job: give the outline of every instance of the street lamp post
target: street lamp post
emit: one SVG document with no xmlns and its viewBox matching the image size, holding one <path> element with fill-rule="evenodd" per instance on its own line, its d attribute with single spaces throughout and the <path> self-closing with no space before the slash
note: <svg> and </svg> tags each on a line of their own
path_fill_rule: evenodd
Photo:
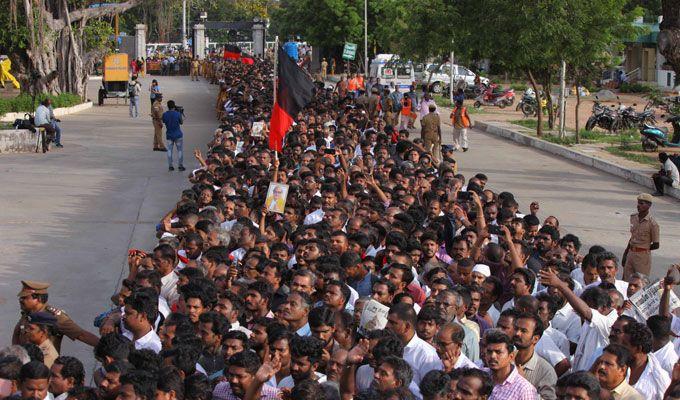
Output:
<svg viewBox="0 0 680 400">
<path fill-rule="evenodd" d="M 368 0 L 364 0 L 364 74 L 368 76 L 368 44 L 367 35 L 368 27 L 367 29 L 368 23 L 367 19 L 368 17 Z"/>
<path fill-rule="evenodd" d="M 182 5 L 182 30 L 181 34 L 182 38 L 181 39 L 182 41 L 181 48 L 186 51 L 187 35 L 186 37 L 187 32 L 186 17 L 186 0 L 183 0 Z"/>
</svg>

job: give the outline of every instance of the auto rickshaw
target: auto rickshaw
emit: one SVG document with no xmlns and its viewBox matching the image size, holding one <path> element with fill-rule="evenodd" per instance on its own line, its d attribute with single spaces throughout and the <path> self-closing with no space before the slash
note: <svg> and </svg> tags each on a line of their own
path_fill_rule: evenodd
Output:
<svg viewBox="0 0 680 400">
<path fill-rule="evenodd" d="M 98 105 L 103 106 L 105 98 L 124 98 L 126 105 L 129 97 L 128 91 L 129 79 L 129 69 L 128 55 L 123 53 L 105 55 L 103 69 L 102 86 L 99 90 L 98 95 Z"/>
</svg>

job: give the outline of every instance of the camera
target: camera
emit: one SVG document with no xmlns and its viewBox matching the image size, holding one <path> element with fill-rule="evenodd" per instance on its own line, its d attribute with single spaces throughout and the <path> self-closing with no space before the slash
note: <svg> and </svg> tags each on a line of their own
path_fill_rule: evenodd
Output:
<svg viewBox="0 0 680 400">
<path fill-rule="evenodd" d="M 186 117 L 184 113 L 184 108 L 183 106 L 175 105 L 175 110 L 181 114 L 184 119 Z"/>
</svg>

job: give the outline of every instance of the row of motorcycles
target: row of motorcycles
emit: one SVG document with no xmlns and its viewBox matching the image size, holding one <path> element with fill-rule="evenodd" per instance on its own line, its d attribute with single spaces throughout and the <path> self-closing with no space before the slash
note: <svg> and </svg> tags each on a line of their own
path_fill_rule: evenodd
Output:
<svg viewBox="0 0 680 400">
<path fill-rule="evenodd" d="M 593 105 L 592 114 L 585 126 L 586 130 L 590 131 L 597 127 L 608 131 L 611 133 L 616 133 L 621 130 L 629 130 L 647 124 L 652 125 L 656 123 L 656 119 L 653 110 L 646 107 L 644 111 L 638 113 L 635 109 L 636 104 L 626 107 L 619 102 L 618 108 L 615 104 L 609 107 L 602 105 L 596 95 L 596 100 Z"/>
</svg>

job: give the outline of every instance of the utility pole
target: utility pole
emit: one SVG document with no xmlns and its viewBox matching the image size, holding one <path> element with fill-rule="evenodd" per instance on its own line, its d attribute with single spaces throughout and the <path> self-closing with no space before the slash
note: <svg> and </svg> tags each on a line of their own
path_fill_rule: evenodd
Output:
<svg viewBox="0 0 680 400">
<path fill-rule="evenodd" d="M 566 120 L 565 116 L 566 100 L 566 63 L 563 59 L 561 63 L 560 82 L 560 90 L 559 109 L 560 115 L 559 138 L 565 138 L 565 124 Z"/>
<path fill-rule="evenodd" d="M 368 14 L 368 0 L 364 0 L 364 73 L 367 77 L 369 72 L 368 69 L 369 62 L 368 61 L 368 42 L 367 38 L 368 26 L 368 20 L 367 22 Z"/>
<path fill-rule="evenodd" d="M 187 45 L 187 38 L 186 11 L 186 0 L 183 0 L 182 5 L 182 31 L 181 29 L 182 43 L 181 48 L 186 51 Z"/>
</svg>

